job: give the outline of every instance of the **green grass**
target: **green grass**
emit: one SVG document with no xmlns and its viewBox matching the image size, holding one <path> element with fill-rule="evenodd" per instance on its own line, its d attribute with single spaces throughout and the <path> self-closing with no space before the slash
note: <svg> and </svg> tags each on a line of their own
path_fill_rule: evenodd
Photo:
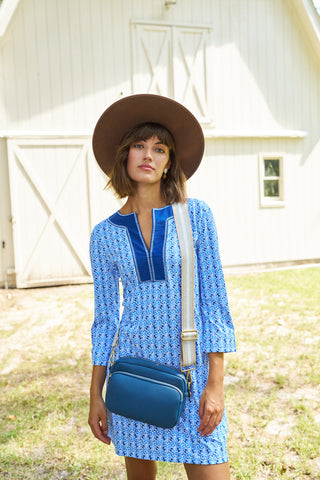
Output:
<svg viewBox="0 0 320 480">
<path fill-rule="evenodd" d="M 226 389 L 229 423 L 229 451 L 234 479 L 320 479 L 320 421 L 319 417 L 320 381 L 319 363 L 320 355 L 320 268 L 307 268 L 240 276 L 227 277 L 227 282 L 232 312 L 237 333 L 238 353 L 226 355 L 226 374 L 230 384 Z"/>
<path fill-rule="evenodd" d="M 237 337 L 238 353 L 226 355 L 226 398 L 229 426 L 229 450 L 232 479 L 243 480 L 289 480 L 320 479 L 320 368 L 320 268 L 306 268 L 275 272 L 228 276 L 226 280 Z M 93 285 L 84 285 L 17 291 L 0 291 L 1 346 L 0 353 L 0 478 L 15 480 L 43 479 L 116 480 L 126 479 L 123 460 L 115 455 L 113 447 L 106 447 L 93 437 L 87 424 L 89 382 L 91 369 L 90 350 L 90 328 L 92 319 L 93 299 Z M 181 480 L 186 478 L 182 465 L 160 463 L 158 479 Z"/>
</svg>

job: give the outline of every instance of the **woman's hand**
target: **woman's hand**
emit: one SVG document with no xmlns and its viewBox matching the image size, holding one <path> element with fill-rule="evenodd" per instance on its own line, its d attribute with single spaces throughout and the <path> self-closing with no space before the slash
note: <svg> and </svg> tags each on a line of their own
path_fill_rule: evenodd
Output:
<svg viewBox="0 0 320 480">
<path fill-rule="evenodd" d="M 95 437 L 104 443 L 110 445 L 111 441 L 110 437 L 108 436 L 107 413 L 107 409 L 104 401 L 102 397 L 102 391 L 106 376 L 107 366 L 93 365 L 91 382 L 90 391 L 90 408 L 88 422 L 93 433 Z"/>
<path fill-rule="evenodd" d="M 201 421 L 198 431 L 202 436 L 207 436 L 211 434 L 220 423 L 222 419 L 224 411 L 224 398 L 223 383 L 216 383 L 212 384 L 207 384 L 202 394 L 200 399 L 199 410 L 200 421 Z"/>
<path fill-rule="evenodd" d="M 209 371 L 207 384 L 201 396 L 199 407 L 200 425 L 197 431 L 203 436 L 210 435 L 220 423 L 223 417 L 224 409 L 224 399 L 223 380 L 224 376 L 223 372 L 224 368 L 224 355 L 222 352 L 208 353 L 209 365 Z"/>
<path fill-rule="evenodd" d="M 110 445 L 111 441 L 110 437 L 108 435 L 107 412 L 107 409 L 103 400 L 102 396 L 95 396 L 90 398 L 90 408 L 88 422 L 94 436 L 101 441 L 106 444 Z"/>
</svg>

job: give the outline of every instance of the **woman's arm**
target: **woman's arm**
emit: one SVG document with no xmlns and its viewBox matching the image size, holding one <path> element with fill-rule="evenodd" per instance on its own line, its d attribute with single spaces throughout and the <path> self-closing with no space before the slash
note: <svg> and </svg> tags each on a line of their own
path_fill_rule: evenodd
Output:
<svg viewBox="0 0 320 480">
<path fill-rule="evenodd" d="M 88 422 L 93 433 L 95 437 L 104 443 L 109 444 L 111 443 L 111 439 L 108 435 L 107 414 L 107 410 L 102 396 L 102 392 L 105 381 L 106 375 L 106 366 L 93 365 L 90 392 L 90 406 Z"/>
<path fill-rule="evenodd" d="M 200 421 L 201 421 L 198 431 L 202 436 L 210 435 L 222 420 L 224 409 L 224 389 L 223 385 L 224 373 L 224 353 L 220 352 L 208 354 L 209 360 L 209 373 L 206 387 L 204 389 L 200 399 L 199 410 Z"/>
<path fill-rule="evenodd" d="M 103 221 L 93 229 L 90 240 L 90 255 L 94 285 L 95 313 L 94 321 L 91 329 L 92 347 L 92 358 L 93 362 L 92 377 L 90 391 L 90 408 L 88 422 L 94 435 L 100 440 L 106 444 L 110 444 L 111 440 L 108 435 L 107 416 L 107 410 L 102 395 L 102 391 L 106 376 L 106 366 L 108 363 L 113 339 L 117 331 L 119 323 L 119 275 L 117 267 L 113 260 L 108 243 L 109 239 L 109 222 Z"/>
<path fill-rule="evenodd" d="M 217 232 L 213 216 L 211 210 L 204 202 L 198 201 L 192 212 L 192 217 L 193 229 L 197 232 L 197 236 L 195 244 L 197 260 L 199 285 L 199 303 L 201 320 L 199 332 L 200 342 L 200 348 L 203 353 L 216 352 L 230 352 L 236 350 L 234 330 L 228 303 L 227 292 L 220 258 Z"/>
</svg>

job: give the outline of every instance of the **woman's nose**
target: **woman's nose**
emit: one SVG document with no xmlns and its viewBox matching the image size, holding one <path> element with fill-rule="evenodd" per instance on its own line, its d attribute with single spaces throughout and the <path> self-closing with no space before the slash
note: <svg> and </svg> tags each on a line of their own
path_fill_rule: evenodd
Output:
<svg viewBox="0 0 320 480">
<path fill-rule="evenodd" d="M 146 149 L 145 152 L 145 158 L 151 160 L 152 158 L 152 154 L 150 149 Z"/>
</svg>

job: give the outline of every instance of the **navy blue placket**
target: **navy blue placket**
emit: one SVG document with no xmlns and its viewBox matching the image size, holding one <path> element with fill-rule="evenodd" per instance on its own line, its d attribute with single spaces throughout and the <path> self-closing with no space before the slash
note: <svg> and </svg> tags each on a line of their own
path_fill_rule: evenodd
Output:
<svg viewBox="0 0 320 480">
<path fill-rule="evenodd" d="M 126 229 L 136 268 L 139 280 L 142 282 L 151 281 L 161 281 L 166 280 L 165 251 L 165 247 L 167 234 L 167 221 L 170 217 L 174 217 L 171 205 L 158 209 L 153 209 L 152 213 L 153 219 L 151 242 L 149 252 L 143 238 L 136 213 L 124 215 L 117 212 L 109 218 L 110 222 Z"/>
</svg>

